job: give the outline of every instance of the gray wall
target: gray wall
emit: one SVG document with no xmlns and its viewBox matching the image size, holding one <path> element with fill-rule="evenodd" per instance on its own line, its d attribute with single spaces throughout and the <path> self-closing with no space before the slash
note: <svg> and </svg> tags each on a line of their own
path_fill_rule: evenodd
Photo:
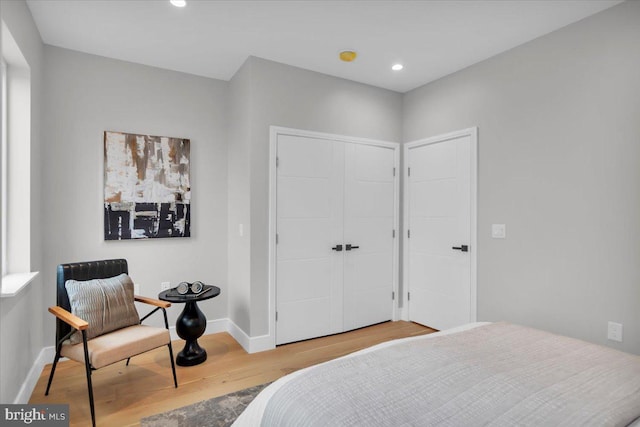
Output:
<svg viewBox="0 0 640 427">
<path fill-rule="evenodd" d="M 47 46 L 45 50 L 46 74 L 45 78 L 44 131 L 47 143 L 44 148 L 43 174 L 46 178 L 43 191 L 44 277 L 48 284 L 45 295 L 47 304 L 55 303 L 54 277 L 56 265 L 60 263 L 120 257 L 127 258 L 132 279 L 140 285 L 140 294 L 155 297 L 159 293 L 161 281 L 170 281 L 174 286 L 180 281 L 200 280 L 221 286 L 221 296 L 199 305 L 209 320 L 227 317 L 227 138 L 226 134 L 228 83 Z M 105 130 L 189 138 L 191 142 L 192 214 L 191 238 L 182 238 L 118 241 L 103 241 L 103 134 Z M 46 344 L 53 345 L 54 319 L 49 319 Z M 174 304 L 169 311 L 171 324 L 183 308 L 180 304 Z M 153 316 L 156 324 L 161 324 L 162 316 Z"/>
<path fill-rule="evenodd" d="M 272 125 L 391 141 L 400 141 L 401 133 L 402 96 L 398 93 L 329 76 L 257 58 L 251 56 L 243 67 L 249 67 L 249 97 L 250 165 L 250 252 L 250 315 L 250 336 L 268 334 L 268 236 L 269 128 Z M 246 324 L 246 319 L 237 319 L 237 324 Z"/>
<path fill-rule="evenodd" d="M 43 326 L 46 322 L 43 308 L 43 276 L 39 275 L 19 296 L 0 299 L 0 382 L 0 403 L 13 403 L 26 376 L 43 346 Z M 30 229 L 30 257 L 29 264 L 32 271 L 42 271 L 42 235 L 41 214 L 42 210 L 41 167 L 42 150 L 41 127 L 42 84 L 44 67 L 43 62 L 43 43 L 25 2 L 8 2 L 2 1 L 0 14 L 29 65 L 31 77 L 31 163 L 30 189 L 31 206 Z"/>
<path fill-rule="evenodd" d="M 250 331 L 250 306 L 251 302 L 250 285 L 250 181 L 250 157 L 251 99 L 251 64 L 245 64 L 234 76 L 230 82 L 229 89 L 230 106 L 229 111 L 228 150 L 228 271 L 229 299 L 229 316 L 247 335 Z M 241 236 L 239 230 L 242 225 L 243 231 Z"/>
<path fill-rule="evenodd" d="M 404 101 L 403 140 L 410 141 L 472 126 L 479 126 L 478 311 L 479 320 L 506 320 L 580 338 L 640 354 L 640 101 L 640 1 L 625 3 L 406 94 Z M 620 344 L 605 340 L 608 320 L 624 323 L 624 342 Z M 490 238 L 491 223 L 507 223 L 507 239 L 495 240 Z"/>
</svg>

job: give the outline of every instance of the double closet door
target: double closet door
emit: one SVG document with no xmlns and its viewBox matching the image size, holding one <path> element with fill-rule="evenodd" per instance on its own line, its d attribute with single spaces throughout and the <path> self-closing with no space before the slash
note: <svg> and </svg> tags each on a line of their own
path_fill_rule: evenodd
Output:
<svg viewBox="0 0 640 427">
<path fill-rule="evenodd" d="M 347 142 L 333 139 L 280 134 L 277 140 L 276 226 L 277 230 L 276 261 L 276 343 L 280 344 L 342 332 L 392 319 L 395 264 L 396 180 L 395 174 L 396 150 L 394 144 L 378 145 Z"/>
</svg>

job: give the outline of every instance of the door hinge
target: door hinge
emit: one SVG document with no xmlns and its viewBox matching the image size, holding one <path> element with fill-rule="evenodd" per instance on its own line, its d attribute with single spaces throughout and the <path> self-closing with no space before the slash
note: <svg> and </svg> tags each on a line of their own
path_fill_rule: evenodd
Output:
<svg viewBox="0 0 640 427">
<path fill-rule="evenodd" d="M 279 234 L 276 233 L 275 238 L 275 240 L 276 246 L 279 242 Z"/>
<path fill-rule="evenodd" d="M 396 233 L 394 228 L 392 231 L 392 238 L 395 238 Z"/>
<path fill-rule="evenodd" d="M 393 175 L 395 178 L 396 174 L 396 169 L 397 168 L 393 167 Z"/>
<path fill-rule="evenodd" d="M 408 169 L 408 176 L 410 176 L 410 167 L 408 167 L 407 171 Z"/>
<path fill-rule="evenodd" d="M 392 300 L 395 300 L 395 293 L 396 292 L 392 291 Z"/>
<path fill-rule="evenodd" d="M 276 168 L 279 167 L 279 157 L 276 157 Z"/>
<path fill-rule="evenodd" d="M 407 230 L 407 237 L 410 238 L 410 230 Z"/>
<path fill-rule="evenodd" d="M 275 315 L 275 320 L 277 323 L 278 319 L 278 313 L 276 310 Z"/>
<path fill-rule="evenodd" d="M 407 301 L 410 301 L 410 292 L 408 292 L 407 295 Z"/>
</svg>

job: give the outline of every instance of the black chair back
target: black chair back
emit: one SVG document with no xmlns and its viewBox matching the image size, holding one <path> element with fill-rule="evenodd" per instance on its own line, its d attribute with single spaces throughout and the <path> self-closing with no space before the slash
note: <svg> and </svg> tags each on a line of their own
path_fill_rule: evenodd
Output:
<svg viewBox="0 0 640 427">
<path fill-rule="evenodd" d="M 61 264 L 57 266 L 57 305 L 70 312 L 71 310 L 69 299 L 65 286 L 66 281 L 71 279 L 80 281 L 114 277 L 124 273 L 128 273 L 128 265 L 126 259 L 112 259 L 106 260 Z M 71 327 L 63 321 L 57 319 L 56 326 L 56 343 L 67 334 L 71 331 Z"/>
</svg>

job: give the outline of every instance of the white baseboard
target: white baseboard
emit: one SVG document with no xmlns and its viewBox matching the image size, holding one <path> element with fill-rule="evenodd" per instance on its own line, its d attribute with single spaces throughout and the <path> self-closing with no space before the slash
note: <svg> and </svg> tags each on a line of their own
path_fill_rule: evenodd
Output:
<svg viewBox="0 0 640 427">
<path fill-rule="evenodd" d="M 250 349 L 247 353 L 255 353 L 275 349 L 275 344 L 271 336 L 267 335 L 263 335 L 259 336 L 250 338 Z"/>
<path fill-rule="evenodd" d="M 250 337 L 239 327 L 230 319 L 225 319 L 228 321 L 227 326 L 227 332 L 244 348 L 247 353 L 250 353 L 250 348 L 251 346 L 250 341 Z"/>
<path fill-rule="evenodd" d="M 207 321 L 206 335 L 223 332 L 227 332 L 249 353 L 254 353 L 275 348 L 269 335 L 264 335 L 256 337 L 250 337 L 230 319 L 225 318 Z M 26 404 L 29 400 L 45 365 L 53 363 L 55 355 L 55 346 L 48 346 L 42 348 L 27 375 L 17 395 L 14 400 L 13 404 Z M 176 332 L 174 325 L 169 328 L 172 341 L 180 339 Z M 66 360 L 64 357 L 61 361 Z"/>
<path fill-rule="evenodd" d="M 19 391 L 13 402 L 15 404 L 26 404 L 29 400 L 44 367 L 48 363 L 52 363 L 55 355 L 55 348 L 52 346 L 42 348 L 38 355 Z"/>
<path fill-rule="evenodd" d="M 227 332 L 249 353 L 254 353 L 274 349 L 275 347 L 273 341 L 269 335 L 265 335 L 254 337 L 250 337 L 230 319 L 227 319 Z"/>
</svg>

